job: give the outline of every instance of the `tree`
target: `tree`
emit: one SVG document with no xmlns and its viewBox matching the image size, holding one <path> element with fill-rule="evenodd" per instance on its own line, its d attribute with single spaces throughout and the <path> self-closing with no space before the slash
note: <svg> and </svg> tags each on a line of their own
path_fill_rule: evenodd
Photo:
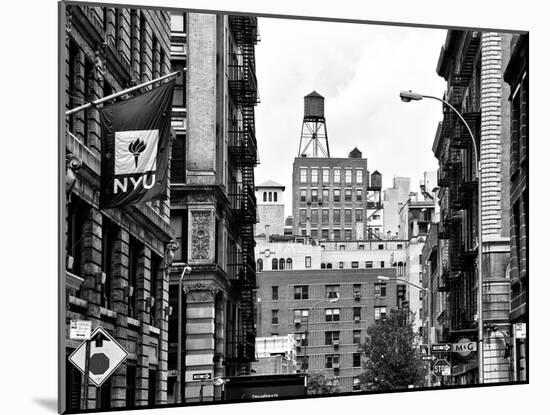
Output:
<svg viewBox="0 0 550 415">
<path fill-rule="evenodd" d="M 406 309 L 393 309 L 388 316 L 377 321 L 367 329 L 367 338 L 360 348 L 366 359 L 364 366 L 364 372 L 360 375 L 359 380 L 362 390 L 382 390 L 407 388 L 410 384 L 417 384 L 421 381 L 423 374 L 423 365 L 415 343 L 415 336 L 412 325 L 414 314 Z"/>
<path fill-rule="evenodd" d="M 320 372 L 315 372 L 317 373 L 308 374 L 308 384 L 307 391 L 308 395 L 317 394 L 327 394 L 338 393 L 342 392 L 337 379 L 333 377 L 327 377 L 324 373 Z"/>
</svg>

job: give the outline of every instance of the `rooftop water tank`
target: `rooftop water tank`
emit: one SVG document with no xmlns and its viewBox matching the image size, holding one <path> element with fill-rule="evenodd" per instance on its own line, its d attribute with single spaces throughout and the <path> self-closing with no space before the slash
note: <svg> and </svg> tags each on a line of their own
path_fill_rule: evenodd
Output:
<svg viewBox="0 0 550 415">
<path fill-rule="evenodd" d="M 304 118 L 324 118 L 324 97 L 319 94 L 315 91 L 312 92 L 304 97 Z"/>
<path fill-rule="evenodd" d="M 376 170 L 371 174 L 370 181 L 370 189 L 374 190 L 378 190 L 382 188 L 382 175 Z"/>
</svg>

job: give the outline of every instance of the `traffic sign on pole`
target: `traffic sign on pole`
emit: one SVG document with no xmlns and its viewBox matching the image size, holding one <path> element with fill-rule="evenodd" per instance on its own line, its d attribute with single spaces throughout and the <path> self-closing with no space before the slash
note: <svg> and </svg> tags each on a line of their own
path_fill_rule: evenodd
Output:
<svg viewBox="0 0 550 415">
<path fill-rule="evenodd" d="M 422 360 L 425 361 L 433 361 L 437 359 L 436 356 L 432 355 L 424 355 L 426 356 L 422 356 Z"/>
<path fill-rule="evenodd" d="M 442 344 L 432 344 L 432 353 L 436 352 L 440 353 L 444 352 L 448 352 L 451 350 L 451 346 L 449 343 L 446 343 Z"/>
<path fill-rule="evenodd" d="M 88 378 L 97 387 L 101 386 L 128 357 L 128 352 L 105 330 L 101 327 L 97 327 L 91 335 L 90 340 L 83 341 L 80 345 L 69 357 L 69 361 L 77 367 L 84 375 L 88 372 Z M 87 342 L 89 346 L 89 359 L 86 355 L 86 346 Z"/>
<path fill-rule="evenodd" d="M 433 373 L 440 376 L 447 376 L 451 374 L 451 366 L 449 362 L 447 360 L 443 359 L 438 359 L 434 364 L 433 369 Z"/>
</svg>

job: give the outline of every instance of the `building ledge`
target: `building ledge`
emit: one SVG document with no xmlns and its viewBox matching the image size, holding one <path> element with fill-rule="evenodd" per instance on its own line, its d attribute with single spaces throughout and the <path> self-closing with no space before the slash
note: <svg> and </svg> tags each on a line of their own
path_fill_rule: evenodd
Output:
<svg viewBox="0 0 550 415">
<path fill-rule="evenodd" d="M 71 295 L 70 295 L 67 303 L 84 308 L 86 308 L 88 304 L 88 302 L 84 300 Z"/>
</svg>

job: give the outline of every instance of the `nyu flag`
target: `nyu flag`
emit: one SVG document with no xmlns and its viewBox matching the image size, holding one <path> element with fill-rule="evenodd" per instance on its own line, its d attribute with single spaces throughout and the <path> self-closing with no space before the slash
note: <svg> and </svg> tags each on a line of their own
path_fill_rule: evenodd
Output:
<svg viewBox="0 0 550 415">
<path fill-rule="evenodd" d="M 114 208 L 146 201 L 155 198 L 161 198 L 166 194 L 168 181 L 168 167 L 169 163 L 171 110 L 174 80 L 140 95 L 121 102 L 106 106 L 100 109 L 102 132 L 101 194 L 100 201 L 101 208 Z"/>
</svg>

